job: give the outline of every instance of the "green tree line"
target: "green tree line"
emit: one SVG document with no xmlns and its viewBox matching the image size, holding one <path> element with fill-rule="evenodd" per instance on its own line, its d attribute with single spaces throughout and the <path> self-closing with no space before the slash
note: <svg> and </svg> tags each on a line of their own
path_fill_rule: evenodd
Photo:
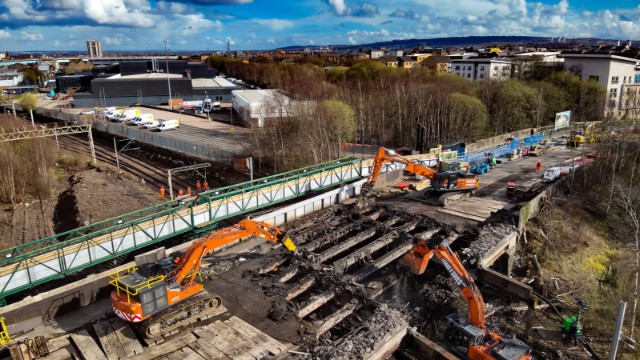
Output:
<svg viewBox="0 0 640 360">
<path fill-rule="evenodd" d="M 455 75 L 432 75 L 426 67 L 409 71 L 388 67 L 377 61 L 361 61 L 350 67 L 336 67 L 325 70 L 310 62 L 293 64 L 285 63 L 243 61 L 215 56 L 210 59 L 211 65 L 228 76 L 236 77 L 265 88 L 280 89 L 293 99 L 308 102 L 303 110 L 293 111 L 294 117 L 267 120 L 264 128 L 254 128 L 254 135 L 259 163 L 267 171 L 281 171 L 339 156 L 338 143 L 347 141 L 391 147 L 416 147 L 418 130 L 422 128 L 424 148 L 459 142 L 471 142 L 478 139 L 527 128 L 553 124 L 556 112 L 572 110 L 572 121 L 587 121 L 600 120 L 606 97 L 605 89 L 595 81 L 584 81 L 569 72 L 557 72 L 540 81 L 511 80 L 499 81 L 494 80 L 470 81 Z M 274 139 L 279 139 L 279 146 L 275 146 Z"/>
</svg>

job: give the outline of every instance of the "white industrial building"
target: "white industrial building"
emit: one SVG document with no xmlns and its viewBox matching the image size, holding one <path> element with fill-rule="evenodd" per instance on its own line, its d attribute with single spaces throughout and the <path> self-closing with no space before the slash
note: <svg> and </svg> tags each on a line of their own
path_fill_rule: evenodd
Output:
<svg viewBox="0 0 640 360">
<path fill-rule="evenodd" d="M 8 70 L 10 71 L 0 72 L 0 87 L 13 87 L 19 85 L 23 80 L 23 73 L 19 72 L 15 70 Z"/>
<path fill-rule="evenodd" d="M 640 61 L 636 59 L 615 55 L 605 54 L 573 53 L 566 53 L 561 55 L 565 59 L 564 66 L 565 69 L 579 76 L 584 80 L 594 80 L 605 86 L 607 93 L 607 101 L 603 115 L 606 117 L 617 118 L 621 118 L 624 114 L 621 104 L 621 98 L 626 86 L 629 86 L 635 83 L 637 71 L 640 66 Z"/>
<path fill-rule="evenodd" d="M 289 97 L 276 90 L 259 89 L 261 90 L 234 90 L 231 92 L 233 109 L 246 124 L 251 124 L 262 128 L 265 124 L 265 121 L 270 118 L 278 118 L 294 116 L 292 106 L 295 103 Z"/>
<path fill-rule="evenodd" d="M 451 73 L 459 75 L 469 80 L 476 80 L 491 79 L 500 80 L 509 79 L 511 76 L 512 62 L 510 59 L 500 58 L 469 58 L 465 59 L 456 59 L 451 61 Z"/>
</svg>

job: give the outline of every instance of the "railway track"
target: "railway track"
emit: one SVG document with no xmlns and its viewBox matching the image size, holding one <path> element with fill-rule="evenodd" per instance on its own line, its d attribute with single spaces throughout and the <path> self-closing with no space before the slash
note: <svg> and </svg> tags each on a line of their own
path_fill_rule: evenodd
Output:
<svg viewBox="0 0 640 360">
<path fill-rule="evenodd" d="M 169 168 L 160 164 L 152 164 L 145 160 L 139 159 L 129 153 L 118 153 L 118 158 L 120 165 L 120 169 L 142 179 L 153 188 L 157 189 L 163 186 L 168 189 L 167 171 Z M 69 136 L 59 137 L 58 140 L 61 148 L 80 154 L 90 155 L 88 141 L 80 135 L 78 136 Z M 113 150 L 113 144 L 106 139 L 94 138 L 94 143 L 96 154 L 98 160 L 113 166 L 117 166 Z M 195 191 L 195 184 L 180 176 L 172 176 L 174 190 L 181 188 L 185 189 L 189 186 Z"/>
</svg>

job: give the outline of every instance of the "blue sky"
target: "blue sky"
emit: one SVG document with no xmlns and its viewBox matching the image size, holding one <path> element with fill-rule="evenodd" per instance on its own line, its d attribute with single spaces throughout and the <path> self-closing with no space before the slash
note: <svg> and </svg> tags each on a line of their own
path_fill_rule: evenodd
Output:
<svg viewBox="0 0 640 360">
<path fill-rule="evenodd" d="M 292 45 L 315 46 L 331 44 L 357 44 L 396 39 L 446 37 L 476 35 L 511 35 L 585 37 L 640 40 L 640 1 L 620 0 L 611 1 L 597 0 L 543 0 L 539 1 L 515 0 L 239 0 L 0 0 L 0 51 L 47 50 L 86 50 L 85 42 L 90 39 L 102 41 L 104 51 L 125 50 L 154 50 L 163 48 L 163 40 L 167 40 L 171 50 L 212 50 L 225 49 L 228 38 L 233 49 L 271 49 Z"/>
</svg>

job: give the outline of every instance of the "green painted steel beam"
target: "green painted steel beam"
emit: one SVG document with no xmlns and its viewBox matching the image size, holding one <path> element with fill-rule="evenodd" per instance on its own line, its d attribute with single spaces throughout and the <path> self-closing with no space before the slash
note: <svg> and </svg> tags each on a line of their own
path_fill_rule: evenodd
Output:
<svg viewBox="0 0 640 360">
<path fill-rule="evenodd" d="M 34 281 L 28 271 L 29 284 L 7 290 L 8 281 L 0 291 L 0 300 L 33 287 L 131 252 L 185 233 L 203 233 L 217 227 L 217 222 L 252 211 L 270 206 L 333 187 L 362 178 L 362 168 L 361 159 L 347 158 L 328 162 L 244 183 L 208 191 L 200 195 L 192 202 L 171 201 L 56 235 L 25 244 L 6 250 L 0 251 L 0 267 L 13 268 L 12 277 L 28 260 L 47 253 L 57 252 L 60 271 L 45 264 L 49 259 L 36 264 L 48 268 L 56 273 Z M 244 206 L 245 197 L 259 196 L 261 190 L 300 180 L 310 179 L 315 175 L 325 173 L 324 177 L 340 175 L 343 171 L 355 171 L 357 176 L 350 175 L 325 184 L 316 181 L 316 188 L 303 191 L 297 186 L 290 196 L 272 197 L 263 203 L 257 200 L 254 206 Z M 134 238 L 134 246 L 119 250 L 124 242 L 124 237 L 120 237 L 120 244 L 115 248 L 112 235 L 108 248 L 97 245 L 108 254 L 92 259 L 89 249 L 89 241 L 103 235 L 111 234 L 117 231 L 125 231 L 131 234 L 143 231 L 146 241 L 139 245 Z M 208 203 L 208 225 L 202 227 L 194 222 L 194 208 Z M 171 222 L 183 222 L 187 227 L 163 236 L 156 236 L 156 226 L 164 227 Z M 234 200 L 226 204 L 226 215 L 220 216 L 211 212 L 214 202 L 224 205 L 224 200 L 232 198 L 242 194 L 241 207 Z M 89 262 L 75 265 L 72 264 L 82 252 L 87 251 L 85 255 L 89 257 Z M 148 233 L 140 224 L 153 220 L 153 234 Z M 78 243 L 82 250 L 77 249 L 64 254 L 65 248 Z M 239 207 L 238 211 L 229 212 L 229 205 Z M 74 255 L 68 265 L 65 255 Z M 177 215 L 188 209 L 188 215 Z M 155 219 L 165 219 L 157 224 Z M 204 212 L 199 208 L 198 217 Z M 287 188 L 283 186 L 280 190 L 284 192 Z M 331 173 L 335 170 L 341 172 Z"/>
</svg>

